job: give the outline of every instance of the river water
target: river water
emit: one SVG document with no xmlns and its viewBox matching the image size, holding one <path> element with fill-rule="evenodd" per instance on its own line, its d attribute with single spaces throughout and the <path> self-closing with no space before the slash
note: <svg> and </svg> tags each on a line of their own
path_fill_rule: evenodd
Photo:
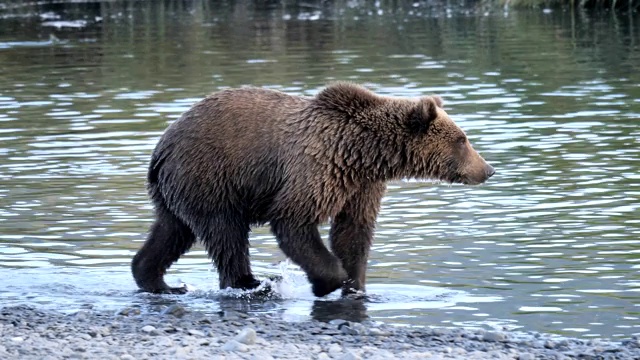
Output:
<svg viewBox="0 0 640 360">
<path fill-rule="evenodd" d="M 169 302 L 212 313 L 228 309 L 277 314 L 288 319 L 367 318 L 402 325 L 491 327 L 541 331 L 580 337 L 624 337 L 640 333 L 640 20 L 639 14 L 590 13 L 543 9 L 512 11 L 479 7 L 450 8 L 410 2 L 392 6 L 386 2 L 338 1 L 333 5 L 274 1 L 257 7 L 248 2 L 115 2 L 18 6 L 0 5 L 0 294 L 1 305 L 26 303 L 68 311 L 89 307 L 115 309 L 133 305 L 152 312 Z M 129 272 L 130 259 L 140 245 L 153 218 L 144 183 L 149 155 L 165 127 L 198 100 L 214 90 L 251 84 L 312 96 L 330 80 L 355 80 L 382 94 L 409 96 L 437 93 L 444 98 L 446 108 L 497 172 L 485 186 L 473 187 L 440 185 L 407 180 L 390 184 L 379 219 L 368 271 L 369 299 L 364 302 L 339 301 L 337 293 L 317 301 L 299 270 L 286 261 L 266 227 L 252 232 L 252 263 L 258 275 L 283 274 L 273 299 L 245 299 L 216 289 L 217 277 L 201 247 L 197 247 L 173 266 L 166 280 L 172 284 L 186 283 L 194 291 L 184 296 L 153 296 L 137 293 Z"/>
</svg>

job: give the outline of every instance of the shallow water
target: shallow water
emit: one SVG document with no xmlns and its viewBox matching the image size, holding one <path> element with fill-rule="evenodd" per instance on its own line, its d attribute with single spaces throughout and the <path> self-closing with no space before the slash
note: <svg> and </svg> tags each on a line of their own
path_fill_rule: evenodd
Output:
<svg viewBox="0 0 640 360">
<path fill-rule="evenodd" d="M 372 3 L 339 2 L 334 6 L 297 5 L 255 7 L 232 2 L 217 6 L 197 1 L 190 6 L 128 2 L 61 4 L 0 10 L 0 279 L 0 303 L 32 303 L 67 311 L 89 306 L 113 309 L 134 305 L 149 309 L 172 302 L 212 312 L 228 309 L 279 314 L 289 319 L 365 318 L 412 325 L 506 327 L 588 337 L 595 336 L 620 337 L 640 333 L 640 85 L 640 16 L 533 10 L 519 11 L 430 7 L 418 3 L 392 8 Z M 170 270 L 169 283 L 185 282 L 195 291 L 183 297 L 138 295 L 127 268 L 153 217 L 143 184 L 151 150 L 167 124 L 208 93 L 221 88 L 252 84 L 310 96 L 335 78 L 363 82 L 379 93 L 404 96 L 438 93 L 445 99 L 446 108 L 498 173 L 481 187 L 451 186 L 412 181 L 394 182 L 385 197 L 369 266 L 369 299 L 364 302 L 339 301 L 336 293 L 327 299 L 316 300 L 298 269 L 280 264 L 285 260 L 266 228 L 256 228 L 252 235 L 252 259 L 257 275 L 285 274 L 275 299 L 242 300 L 216 290 L 217 278 L 201 248 L 194 249 Z"/>
</svg>

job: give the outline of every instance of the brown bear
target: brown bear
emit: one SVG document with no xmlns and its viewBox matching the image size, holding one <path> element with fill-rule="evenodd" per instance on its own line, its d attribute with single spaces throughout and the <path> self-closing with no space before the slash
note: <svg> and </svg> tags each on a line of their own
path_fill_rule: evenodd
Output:
<svg viewBox="0 0 640 360">
<path fill-rule="evenodd" d="M 440 97 L 430 96 L 415 99 L 380 96 L 356 84 L 339 82 L 330 85 L 313 97 L 294 96 L 278 91 L 249 87 L 225 90 L 212 94 L 196 104 L 168 127 L 153 152 L 148 172 L 148 191 L 155 208 L 156 218 L 146 241 L 132 260 L 132 272 L 138 287 L 147 292 L 184 293 L 186 289 L 168 287 L 163 278 L 168 268 L 200 238 L 218 270 L 220 288 L 252 289 L 261 284 L 252 274 L 249 255 L 250 226 L 268 223 L 283 253 L 304 270 L 316 296 L 324 296 L 342 287 L 344 294 L 364 290 L 366 266 L 378 211 L 388 181 L 406 178 L 426 178 L 452 183 L 481 184 L 494 174 L 494 170 L 472 147 L 465 134 L 444 111 Z M 330 241 L 331 253 L 322 242 L 317 226 L 331 219 Z"/>
</svg>

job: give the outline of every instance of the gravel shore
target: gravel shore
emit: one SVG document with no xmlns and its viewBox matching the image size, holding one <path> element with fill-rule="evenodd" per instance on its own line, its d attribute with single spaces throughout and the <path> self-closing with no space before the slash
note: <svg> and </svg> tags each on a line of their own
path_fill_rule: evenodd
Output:
<svg viewBox="0 0 640 360">
<path fill-rule="evenodd" d="M 66 314 L 23 306 L 0 308 L 0 359 L 278 359 L 516 359 L 640 359 L 640 339 L 634 338 L 619 342 L 562 338 L 541 334 L 459 329 L 397 327 L 366 321 L 360 324 L 336 319 L 328 323 L 315 321 L 299 322 L 288 322 L 265 315 L 254 317 L 241 313 L 229 312 L 209 316 L 198 312 L 191 312 L 178 305 L 171 305 L 160 313 L 141 314 L 137 308 L 127 308 L 115 313 L 89 310 Z"/>
</svg>

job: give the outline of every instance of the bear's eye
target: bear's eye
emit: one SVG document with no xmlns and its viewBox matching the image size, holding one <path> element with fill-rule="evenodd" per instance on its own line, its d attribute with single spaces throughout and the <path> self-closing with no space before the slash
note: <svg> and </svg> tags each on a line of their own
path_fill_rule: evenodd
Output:
<svg viewBox="0 0 640 360">
<path fill-rule="evenodd" d="M 465 136 L 461 136 L 457 138 L 456 143 L 459 145 L 465 145 L 467 140 L 467 138 Z"/>
</svg>

